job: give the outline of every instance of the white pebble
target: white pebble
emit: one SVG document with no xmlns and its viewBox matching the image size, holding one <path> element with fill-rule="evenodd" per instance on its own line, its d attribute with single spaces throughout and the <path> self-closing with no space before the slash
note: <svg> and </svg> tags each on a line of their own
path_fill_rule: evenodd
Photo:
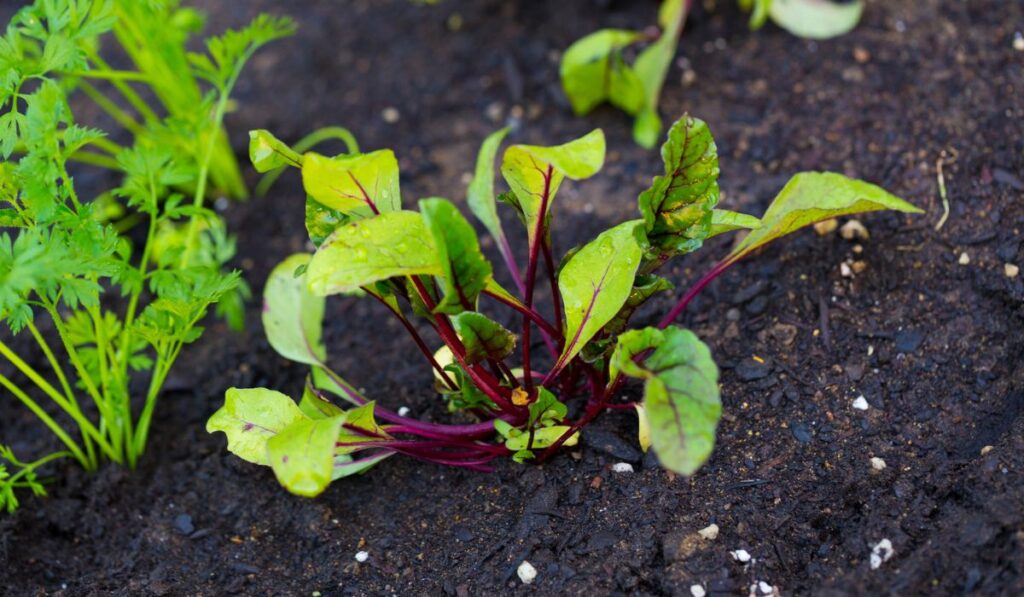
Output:
<svg viewBox="0 0 1024 597">
<path fill-rule="evenodd" d="M 868 402 L 864 396 L 860 394 L 852 403 L 852 407 L 855 409 L 864 411 L 868 410 L 870 406 Z"/>
<path fill-rule="evenodd" d="M 1004 273 L 1006 277 L 1010 278 L 1014 278 L 1018 276 L 1020 272 L 1019 266 L 1009 263 L 1004 263 Z"/>
<path fill-rule="evenodd" d="M 690 592 L 693 597 L 705 597 L 706 593 L 705 589 L 699 584 L 695 584 L 690 586 Z"/>
<path fill-rule="evenodd" d="M 525 560 L 517 567 L 517 575 L 524 584 L 531 584 L 537 576 L 537 571 L 533 565 Z"/>
<path fill-rule="evenodd" d="M 382 117 L 385 122 L 391 124 L 397 123 L 400 118 L 400 112 L 396 108 L 392 107 L 387 107 L 382 110 Z"/>
<path fill-rule="evenodd" d="M 866 240 L 870 238 L 868 230 L 860 221 L 854 219 L 847 222 L 840 229 L 840 236 L 846 240 L 852 240 L 857 239 Z"/>
<path fill-rule="evenodd" d="M 886 462 L 882 458 L 878 457 L 873 457 L 869 460 L 873 469 L 879 471 L 884 470 L 887 466 Z"/>
<path fill-rule="evenodd" d="M 407 416 L 410 412 L 410 408 L 406 406 L 403 406 L 398 409 L 397 413 L 398 415 L 403 417 Z"/>
<path fill-rule="evenodd" d="M 881 565 L 883 563 L 891 558 L 894 552 L 892 544 L 888 538 L 882 540 L 872 547 L 870 558 L 870 565 L 871 569 L 878 569 Z"/>
<path fill-rule="evenodd" d="M 744 563 L 750 562 L 752 559 L 751 555 L 744 549 L 739 549 L 729 553 L 735 560 Z"/>
<path fill-rule="evenodd" d="M 369 557 L 369 553 L 366 551 L 360 551 L 356 553 L 355 558 L 357 562 L 362 563 L 366 562 Z"/>
<path fill-rule="evenodd" d="M 774 587 L 766 582 L 764 581 L 758 581 L 758 588 L 763 594 L 770 595 L 774 593 Z"/>
<path fill-rule="evenodd" d="M 840 272 L 842 277 L 848 278 L 853 277 L 853 271 L 847 263 L 844 262 L 840 264 Z"/>
<path fill-rule="evenodd" d="M 965 252 L 962 252 L 959 257 L 958 262 L 961 265 L 965 265 L 965 266 L 970 264 L 970 259 L 969 255 Z"/>
<path fill-rule="evenodd" d="M 629 463 L 623 462 L 619 462 L 612 465 L 612 470 L 617 473 L 630 473 L 634 472 L 634 467 Z"/>
<path fill-rule="evenodd" d="M 697 532 L 700 536 L 707 540 L 714 540 L 718 535 L 720 530 L 717 524 L 713 523 Z"/>
<path fill-rule="evenodd" d="M 1024 52 L 1024 34 L 1019 31 L 1015 32 L 1015 33 L 1012 45 L 1015 50 L 1018 51 Z"/>
</svg>

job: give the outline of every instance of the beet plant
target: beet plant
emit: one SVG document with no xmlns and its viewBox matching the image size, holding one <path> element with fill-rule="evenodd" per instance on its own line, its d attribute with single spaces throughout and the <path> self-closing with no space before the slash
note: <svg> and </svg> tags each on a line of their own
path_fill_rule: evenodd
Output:
<svg viewBox="0 0 1024 597">
<path fill-rule="evenodd" d="M 633 137 L 636 143 L 647 148 L 653 148 L 661 134 L 662 124 L 658 111 L 660 94 L 678 47 L 681 34 L 694 0 L 664 0 L 659 8 L 657 32 L 620 29 L 603 29 L 587 35 L 573 43 L 563 54 L 560 64 L 560 75 L 563 88 L 575 113 L 582 116 L 606 102 L 634 117 Z M 750 25 L 753 29 L 761 28 L 769 17 L 778 25 L 796 35 L 807 38 L 824 39 L 844 34 L 853 28 L 859 20 L 863 7 L 860 1 L 837 4 L 829 0 L 740 0 L 740 7 L 751 12 Z M 634 45 L 649 44 L 637 53 L 631 64 L 626 54 Z"/>
<path fill-rule="evenodd" d="M 469 221 L 445 198 L 423 198 L 415 211 L 402 208 L 397 160 L 390 150 L 327 157 L 314 153 L 298 154 L 264 130 L 251 133 L 251 158 L 260 171 L 287 164 L 300 169 L 306 194 L 306 227 L 317 252 L 290 256 L 273 271 L 265 287 L 263 322 L 270 345 L 283 357 L 312 367 L 299 400 L 266 388 L 227 390 L 224 406 L 209 419 L 207 430 L 226 433 L 229 451 L 248 461 L 271 467 L 281 483 L 293 493 L 314 497 L 335 479 L 363 471 L 394 454 L 476 470 L 488 470 L 493 460 L 508 456 L 518 462 L 546 460 L 561 446 L 575 444 L 588 423 L 609 408 L 637 409 L 644 444 L 651 444 L 664 468 L 692 475 L 711 454 L 721 410 L 717 368 L 708 347 L 692 332 L 673 323 L 698 292 L 730 266 L 770 242 L 809 224 L 843 215 L 887 209 L 916 214 L 921 210 L 876 186 L 833 173 L 803 172 L 790 179 L 761 218 L 717 208 L 719 168 L 716 146 L 705 122 L 686 116 L 674 124 L 662 149 L 664 170 L 638 198 L 639 218 L 616 225 L 555 260 L 552 220 L 557 193 L 563 182 L 591 177 L 602 168 L 606 146 L 600 129 L 558 147 L 512 145 L 505 150 L 500 169 L 509 190 L 495 197 L 493 163 L 508 129 L 496 132 L 483 142 L 467 198 L 468 206 L 492 236 L 513 281 L 511 290 L 500 285 Z M 326 296 L 357 295 L 374 300 L 407 331 L 433 373 L 437 391 L 465 423 L 447 424 L 419 421 L 377 403 L 330 368 L 322 334 Z M 630 318 L 650 297 L 673 289 L 673 283 L 657 273 L 671 259 L 698 250 L 707 238 L 742 228 L 750 233 L 683 295 L 657 326 L 630 329 Z M 515 212 L 525 227 L 527 262 L 519 264 L 497 214 L 499 202 Z M 630 378 L 643 383 L 643 401 L 624 400 L 620 391 Z M 549 285 L 553 301 L 543 309 L 535 299 L 537 285 Z M 424 339 L 415 323 L 418 318 L 438 338 Z M 385 355 L 377 355 L 372 366 L 386 367 Z"/>
<path fill-rule="evenodd" d="M 291 21 L 260 15 L 247 27 L 208 40 L 205 52 L 186 55 L 192 69 L 212 90 L 193 108 L 195 120 L 184 122 L 172 114 L 159 121 L 160 136 L 137 135 L 131 148 L 118 146 L 102 131 L 77 124 L 62 79 L 49 76 L 53 70 L 83 69 L 82 78 L 90 77 L 91 38 L 110 24 L 116 4 L 47 0 L 20 11 L 0 43 L 0 78 L 4 83 L 0 125 L 0 251 L 0 318 L 17 338 L 0 338 L 0 356 L 8 366 L 0 374 L 1 400 L 21 403 L 50 431 L 63 450 L 33 461 L 20 461 L 9 447 L 0 446 L 0 509 L 15 510 L 18 488 L 43 493 L 36 470 L 57 458 L 69 457 L 91 472 L 107 461 L 134 467 L 146 448 L 157 398 L 183 347 L 202 336 L 201 321 L 215 304 L 234 326 L 241 326 L 245 289 L 238 272 L 227 269 L 235 247 L 220 216 L 204 205 L 229 98 L 246 62 L 260 46 L 291 33 Z M 95 149 L 112 153 L 103 162 L 124 177 L 119 187 L 96 197 L 75 186 L 75 175 L 94 165 Z M 112 203 L 144 228 L 134 245 L 109 216 Z"/>
</svg>

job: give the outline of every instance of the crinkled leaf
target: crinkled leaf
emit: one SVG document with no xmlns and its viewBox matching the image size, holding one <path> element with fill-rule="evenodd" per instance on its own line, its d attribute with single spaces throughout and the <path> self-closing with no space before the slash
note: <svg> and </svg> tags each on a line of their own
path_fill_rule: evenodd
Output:
<svg viewBox="0 0 1024 597">
<path fill-rule="evenodd" d="M 374 208 L 381 213 L 401 210 L 398 163 L 392 150 L 379 150 L 369 153 L 326 157 L 314 152 L 304 153 L 302 170 L 303 184 L 306 192 L 325 206 L 349 216 L 368 217 L 374 213 Z"/>
<path fill-rule="evenodd" d="M 452 317 L 451 322 L 466 349 L 466 361 L 471 365 L 486 359 L 502 360 L 511 354 L 514 350 L 517 337 L 501 325 L 481 313 L 467 311 Z"/>
<path fill-rule="evenodd" d="M 366 285 L 393 277 L 421 274 L 442 275 L 432 237 L 419 213 L 410 211 L 386 212 L 372 218 L 351 222 L 339 228 L 325 241 L 314 255 L 307 269 L 306 277 L 311 291 L 320 296 L 354 291 Z"/>
<path fill-rule="evenodd" d="M 352 220 L 352 218 L 334 209 L 328 207 L 311 197 L 307 197 L 305 207 L 305 223 L 307 232 L 311 242 L 318 247 L 338 228 Z"/>
<path fill-rule="evenodd" d="M 262 321 L 267 339 L 276 352 L 289 360 L 310 365 L 320 365 L 326 358 L 326 351 L 322 341 L 322 326 L 325 304 L 325 299 L 310 292 L 304 275 L 296 277 L 295 270 L 310 263 L 311 255 L 303 253 L 290 256 L 273 269 L 267 281 L 264 292 Z"/>
<path fill-rule="evenodd" d="M 517 207 L 520 211 L 526 224 L 531 246 L 541 238 L 536 235 L 543 232 L 539 224 L 546 219 L 559 186 L 565 177 L 576 180 L 587 178 L 595 174 L 603 165 L 605 154 L 605 140 L 603 132 L 598 128 L 582 137 L 559 146 L 549 147 L 514 145 L 508 148 L 504 154 L 501 172 L 515 196 Z"/>
<path fill-rule="evenodd" d="M 610 364 L 610 374 L 613 379 L 620 373 L 645 380 L 644 408 L 649 424 L 650 440 L 663 467 L 681 474 L 691 475 L 708 459 L 714 447 L 715 431 L 722 411 L 718 383 L 718 369 L 707 346 L 692 332 L 674 326 L 666 329 L 646 328 L 621 334 Z M 639 362 L 633 360 L 648 350 L 653 351 Z"/>
<path fill-rule="evenodd" d="M 889 209 L 907 213 L 924 213 L 921 209 L 875 185 L 831 172 L 805 172 L 794 175 L 772 202 L 761 219 L 761 227 L 754 230 L 734 249 L 727 259 L 736 260 L 770 242 L 801 228 L 821 221 L 846 215 Z"/>
<path fill-rule="evenodd" d="M 307 497 L 316 497 L 330 484 L 334 473 L 335 455 L 335 445 L 342 427 L 347 417 L 343 414 L 334 417 L 315 419 L 305 419 L 295 422 L 267 441 L 267 457 L 278 481 L 291 493 Z"/>
<path fill-rule="evenodd" d="M 489 135 L 482 144 L 478 154 L 474 176 L 467 189 L 467 204 L 474 215 L 480 220 L 491 235 L 500 242 L 505 238 L 500 220 L 497 214 L 494 187 L 495 182 L 494 163 L 500 146 L 510 129 L 505 127 Z"/>
<path fill-rule="evenodd" d="M 587 113 L 600 104 L 608 100 L 630 114 L 635 114 L 645 103 L 644 88 L 637 75 L 623 60 L 622 49 L 642 39 L 644 34 L 636 31 L 613 29 L 604 29 L 585 36 L 572 44 L 564 53 L 560 65 L 560 74 L 563 88 L 576 114 L 581 115 Z"/>
<path fill-rule="evenodd" d="M 475 231 L 472 226 L 451 202 L 440 198 L 432 198 L 419 201 L 420 210 L 424 223 L 432 236 L 442 274 L 444 296 L 437 304 L 435 312 L 455 313 L 476 308 L 477 300 L 492 275 L 492 267 L 481 251 Z"/>
<path fill-rule="evenodd" d="M 268 465 L 267 454 L 267 444 L 269 440 L 293 424 L 306 419 L 303 413 L 291 398 L 279 392 L 262 388 L 246 389 L 230 388 L 225 395 L 225 404 L 208 420 L 206 428 L 208 433 L 223 431 L 227 437 L 229 451 L 247 461 L 262 465 Z"/>
<path fill-rule="evenodd" d="M 670 255 L 689 253 L 699 248 L 711 230 L 712 212 L 719 199 L 717 148 L 705 122 L 687 115 L 674 124 L 661 151 L 666 174 L 655 177 L 651 187 L 639 195 L 639 206 L 644 218 L 648 238 L 655 252 Z"/>
<path fill-rule="evenodd" d="M 293 150 L 289 146 L 278 139 L 268 131 L 261 129 L 250 131 L 249 157 L 257 172 L 264 173 L 277 168 L 285 166 L 302 167 L 302 156 Z"/>
<path fill-rule="evenodd" d="M 761 227 L 761 221 L 754 216 L 722 209 L 714 209 L 712 213 L 711 226 L 707 238 L 710 238 L 725 233 L 737 230 L 744 229 L 753 230 Z"/>
<path fill-rule="evenodd" d="M 616 226 L 604 232 L 573 255 L 562 268 L 558 276 L 558 287 L 565 309 L 566 327 L 566 344 L 557 366 L 562 366 L 575 356 L 603 326 L 613 319 L 625 303 L 631 292 L 643 251 L 637 237 L 638 232 L 642 232 L 642 223 L 637 219 Z"/>
<path fill-rule="evenodd" d="M 830 0 L 771 0 L 768 9 L 769 15 L 778 26 L 799 37 L 814 39 L 826 39 L 843 35 L 855 28 L 861 17 L 864 7 L 862 0 L 841 3 Z"/>
</svg>

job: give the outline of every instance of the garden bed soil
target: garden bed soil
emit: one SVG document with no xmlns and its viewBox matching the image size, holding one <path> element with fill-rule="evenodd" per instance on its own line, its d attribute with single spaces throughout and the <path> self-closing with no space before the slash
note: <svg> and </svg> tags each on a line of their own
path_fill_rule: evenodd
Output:
<svg viewBox="0 0 1024 597">
<path fill-rule="evenodd" d="M 1024 22 L 1021 2 L 872 1 L 857 31 L 831 42 L 800 41 L 771 26 L 751 33 L 733 1 L 704 2 L 689 23 L 663 95 L 662 114 L 692 113 L 709 122 L 721 153 L 723 206 L 759 214 L 793 172 L 824 168 L 866 178 L 927 209 L 927 215 L 872 214 L 861 218 L 871 237 L 857 242 L 804 230 L 732 269 L 690 306 L 682 321 L 709 343 L 722 368 L 723 417 L 714 456 L 692 479 L 669 474 L 637 450 L 633 412 L 611 412 L 583 434 L 583 442 L 541 466 L 501 463 L 494 474 L 467 472 L 394 457 L 362 477 L 342 480 L 315 501 L 290 496 L 267 470 L 240 461 L 203 427 L 229 387 L 265 386 L 298 393 L 305 370 L 278 357 L 263 338 L 257 300 L 249 307 L 248 330 L 238 335 L 212 320 L 204 337 L 184 354 L 162 398 L 147 456 L 133 474 L 110 465 L 91 477 L 68 463 L 53 467 L 48 499 L 27 498 L 21 512 L 0 520 L 0 594 L 451 594 L 539 593 L 688 595 L 696 583 L 712 594 L 745 595 L 761 581 L 785 594 L 1024 594 L 1024 353 L 1022 277 L 1007 277 L 1004 263 L 1022 265 L 1021 230 L 1024 225 L 1024 52 L 1013 48 L 1014 29 Z M 655 2 L 445 0 L 435 7 L 400 1 L 261 2 L 208 2 L 213 30 L 239 24 L 260 10 L 294 15 L 301 34 L 261 52 L 247 71 L 228 122 L 237 151 L 244 155 L 247 129 L 265 127 L 289 142 L 325 124 L 349 126 L 366 148 L 392 147 L 400 157 L 404 202 L 435 194 L 463 202 L 465 181 L 482 138 L 511 117 L 521 123 L 515 142 L 558 144 L 600 125 L 609 137 L 608 165 L 595 179 L 565 185 L 558 196 L 555 245 L 562 252 L 610 225 L 636 216 L 635 198 L 662 166 L 658 156 L 631 144 L 629 119 L 610 108 L 576 119 L 558 90 L 557 55 L 573 40 L 602 26 L 644 27 L 653 21 Z M 374 303 L 335 298 L 328 304 L 327 339 L 334 366 L 381 403 L 439 421 L 446 416 L 411 343 Z M 230 205 L 225 213 L 239 240 L 238 262 L 257 294 L 273 264 L 305 247 L 301 185 L 290 173 L 265 198 Z M 24 455 L 57 447 L 6 398 L 0 436 Z M 677 262 L 669 277 L 684 286 L 727 250 L 730 239 L 715 239 L 702 253 Z M 951 209 L 943 228 L 936 174 L 941 159 Z M 515 569 L 526 558 L 539 572 L 531 587 L 521 584 Z M 874 570 L 869 555 L 885 539 L 893 555 Z M 667 296 L 639 317 L 646 324 L 671 305 Z M 720 529 L 713 540 L 694 534 L 713 523 Z M 864 262 L 850 278 L 841 272 L 846 261 Z M 618 461 L 632 464 L 635 472 L 612 472 Z M 746 564 L 729 552 L 749 553 Z M 867 410 L 852 407 L 863 395 Z"/>
</svg>

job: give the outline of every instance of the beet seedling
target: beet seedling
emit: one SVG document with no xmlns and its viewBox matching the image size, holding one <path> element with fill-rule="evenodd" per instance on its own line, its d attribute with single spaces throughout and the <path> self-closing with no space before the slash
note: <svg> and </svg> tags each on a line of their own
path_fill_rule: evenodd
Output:
<svg viewBox="0 0 1024 597">
<path fill-rule="evenodd" d="M 560 65 L 560 75 L 563 88 L 575 113 L 583 116 L 606 101 L 634 117 L 633 137 L 637 144 L 647 148 L 653 148 L 660 135 L 662 126 L 658 106 L 661 90 L 676 53 L 683 27 L 693 4 L 693 0 L 663 0 L 658 15 L 659 33 L 654 36 L 647 32 L 621 29 L 603 29 L 587 35 L 573 43 L 563 54 Z M 750 25 L 752 29 L 759 29 L 769 17 L 779 26 L 800 37 L 824 39 L 844 34 L 856 26 L 863 9 L 861 1 L 838 4 L 825 0 L 740 0 L 741 9 L 752 11 Z M 638 53 L 631 65 L 624 54 L 628 48 L 646 42 L 650 44 Z"/>
<path fill-rule="evenodd" d="M 672 323 L 699 291 L 731 265 L 766 244 L 809 224 L 843 215 L 886 209 L 918 214 L 919 209 L 876 186 L 832 173 L 806 172 L 793 176 L 761 218 L 717 209 L 719 168 L 716 147 L 705 122 L 687 116 L 674 124 L 662 149 L 665 170 L 639 197 L 640 218 L 614 226 L 555 261 L 551 222 L 558 190 L 564 182 L 592 177 L 602 167 L 606 145 L 600 129 L 555 148 L 514 144 L 505 150 L 500 170 L 510 190 L 495 198 L 493 162 L 507 130 L 497 131 L 483 143 L 467 203 L 493 237 L 515 283 L 515 294 L 498 284 L 471 225 L 448 199 L 421 199 L 418 212 L 402 209 L 397 161 L 390 150 L 330 157 L 297 153 L 265 131 L 252 132 L 251 157 L 260 171 L 287 164 L 301 169 L 307 199 L 306 225 L 317 252 L 290 256 L 273 271 L 265 288 L 263 322 L 270 345 L 283 357 L 312 367 L 300 401 L 266 388 L 228 390 L 224 406 L 211 417 L 206 429 L 226 433 L 229 450 L 248 461 L 272 467 L 279 481 L 293 493 L 311 496 L 320 493 L 332 480 L 363 471 L 394 454 L 477 470 L 488 470 L 493 459 L 509 455 L 518 461 L 545 461 L 562 445 L 574 444 L 589 422 L 609 408 L 636 408 L 642 420 L 642 443 L 650 443 L 666 469 L 692 475 L 711 453 L 720 412 L 718 371 L 708 347 L 693 333 Z M 330 368 L 321 333 L 327 295 L 364 295 L 377 301 L 406 329 L 434 374 L 436 386 L 451 410 L 473 417 L 477 422 L 448 425 L 418 421 L 377 404 Z M 670 291 L 673 283 L 655 273 L 671 258 L 698 250 L 706 239 L 738 228 L 750 230 L 745 239 L 686 292 L 655 328 L 629 329 L 630 316 L 655 293 Z M 515 211 L 526 227 L 528 261 L 520 268 L 496 212 L 499 201 Z M 619 390 L 630 377 L 644 383 L 643 404 L 620 401 Z M 444 345 L 436 352 L 413 324 L 413 318 L 424 320 Z M 554 301 L 543 310 L 534 299 L 539 284 L 549 284 Z M 348 411 L 331 401 L 332 396 L 347 403 Z"/>
</svg>

